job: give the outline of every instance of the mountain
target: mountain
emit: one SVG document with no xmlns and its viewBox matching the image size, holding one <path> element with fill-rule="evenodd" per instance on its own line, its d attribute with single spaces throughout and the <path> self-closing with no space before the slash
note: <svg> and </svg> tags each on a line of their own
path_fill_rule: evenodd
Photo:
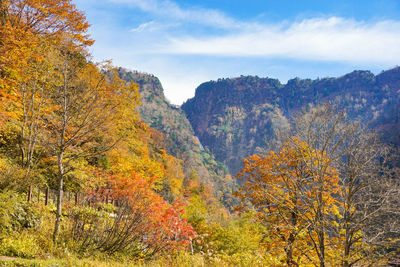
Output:
<svg viewBox="0 0 400 267">
<path fill-rule="evenodd" d="M 228 166 L 230 173 L 235 174 L 242 168 L 241 160 L 249 155 L 257 153 L 266 153 L 277 145 L 279 131 L 287 129 L 290 125 L 290 121 L 297 112 L 311 104 L 316 104 L 328 102 L 337 105 L 339 109 L 345 109 L 350 118 L 370 123 L 371 126 L 381 132 L 383 137 L 386 142 L 399 146 L 400 142 L 399 132 L 400 128 L 400 67 L 375 75 L 369 71 L 356 71 L 337 78 L 326 78 L 313 80 L 296 78 L 289 81 L 285 84 L 281 84 L 279 80 L 254 76 L 243 76 L 236 78 L 211 81 L 201 84 L 196 90 L 194 98 L 190 99 L 181 106 L 184 111 L 201 143 L 212 152 L 217 160 L 222 162 Z"/>
<path fill-rule="evenodd" d="M 168 154 L 175 156 L 183 161 L 182 165 L 187 179 L 192 175 L 194 170 L 202 181 L 214 190 L 215 195 L 220 199 L 227 204 L 232 200 L 232 191 L 235 186 L 234 180 L 228 178 L 228 169 L 224 164 L 215 160 L 214 156 L 204 149 L 195 135 L 191 125 L 184 112 L 180 107 L 170 104 L 165 98 L 162 86 L 158 78 L 153 75 L 119 68 L 118 71 L 121 78 L 125 80 L 134 82 L 139 85 L 141 98 L 142 103 L 139 108 L 142 120 L 151 127 L 161 132 L 164 137 L 163 143 Z"/>
<path fill-rule="evenodd" d="M 258 153 L 264 153 L 269 148 L 265 145 L 271 140 L 275 140 L 278 129 L 289 127 L 289 123 L 278 106 L 273 102 L 277 99 L 282 86 L 278 80 L 272 79 L 247 76 L 233 79 L 221 79 L 217 81 L 211 81 L 203 84 L 198 87 L 194 98 L 187 101 L 182 107 L 191 123 L 196 134 L 204 145 L 210 149 L 217 159 L 227 164 L 231 173 L 235 173 L 240 170 L 242 159 L 251 154 Z"/>
</svg>

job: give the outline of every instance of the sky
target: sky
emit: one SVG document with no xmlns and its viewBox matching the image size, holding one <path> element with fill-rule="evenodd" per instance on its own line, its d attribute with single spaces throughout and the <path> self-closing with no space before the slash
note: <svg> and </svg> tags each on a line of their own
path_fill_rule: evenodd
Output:
<svg viewBox="0 0 400 267">
<path fill-rule="evenodd" d="M 302 0 L 205 0 L 199 1 L 187 0 L 73 0 L 79 10 L 84 11 L 91 26 L 90 33 L 96 41 L 91 50 L 94 61 L 112 60 L 114 65 L 155 75 L 161 80 L 166 97 L 171 103 L 179 105 L 194 95 L 196 87 L 206 81 L 245 75 L 254 75 L 279 79 L 283 83 L 292 78 L 317 78 L 341 76 L 354 70 L 370 70 L 376 74 L 380 72 L 400 65 L 400 0 Z"/>
</svg>

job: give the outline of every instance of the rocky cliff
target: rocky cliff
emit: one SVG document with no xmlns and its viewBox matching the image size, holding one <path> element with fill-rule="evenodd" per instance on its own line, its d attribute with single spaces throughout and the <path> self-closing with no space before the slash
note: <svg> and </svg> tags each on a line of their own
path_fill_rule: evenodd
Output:
<svg viewBox="0 0 400 267">
<path fill-rule="evenodd" d="M 337 78 L 325 78 L 316 80 L 295 78 L 284 84 L 275 79 L 246 76 L 230 79 L 221 79 L 204 83 L 197 87 L 195 97 L 181 105 L 201 143 L 212 152 L 217 160 L 227 164 L 232 175 L 241 170 L 241 159 L 255 153 L 265 153 L 276 146 L 279 132 L 290 127 L 290 121 L 297 112 L 311 104 L 318 104 L 328 102 L 337 105 L 339 109 L 345 109 L 351 119 L 355 119 L 368 123 L 382 133 L 384 140 L 398 146 L 400 142 L 399 132 L 400 128 L 400 67 L 375 75 L 368 71 L 356 71 Z"/>
</svg>

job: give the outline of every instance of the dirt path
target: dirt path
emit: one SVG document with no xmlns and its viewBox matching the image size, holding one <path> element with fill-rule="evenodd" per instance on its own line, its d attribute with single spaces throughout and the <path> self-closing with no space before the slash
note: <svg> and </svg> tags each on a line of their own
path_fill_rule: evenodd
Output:
<svg viewBox="0 0 400 267">
<path fill-rule="evenodd" d="M 0 256 L 0 260 L 9 260 L 10 261 L 18 259 L 18 258 L 6 256 Z"/>
</svg>

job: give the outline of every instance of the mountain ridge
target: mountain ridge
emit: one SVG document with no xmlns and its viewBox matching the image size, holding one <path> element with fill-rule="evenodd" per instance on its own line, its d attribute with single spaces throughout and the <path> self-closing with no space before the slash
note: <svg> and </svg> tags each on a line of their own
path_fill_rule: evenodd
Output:
<svg viewBox="0 0 400 267">
<path fill-rule="evenodd" d="M 381 132 L 386 142 L 399 146 L 400 138 L 393 133 L 393 129 L 400 129 L 399 116 L 400 66 L 375 75 L 371 71 L 357 70 L 336 78 L 331 77 L 313 80 L 296 78 L 288 80 L 287 84 L 282 84 L 279 80 L 270 78 L 261 78 L 257 76 L 244 76 L 220 79 L 203 83 L 197 87 L 195 96 L 184 103 L 181 107 L 184 111 L 201 143 L 215 155 L 216 159 L 225 163 L 233 174 L 239 171 L 241 167 L 240 161 L 234 158 L 239 156 L 241 159 L 255 153 L 263 154 L 274 147 L 278 141 L 277 131 L 290 127 L 290 121 L 296 113 L 309 105 L 315 105 L 328 102 L 336 105 L 338 109 L 345 109 L 351 119 L 370 122 L 374 128 Z"/>
</svg>

